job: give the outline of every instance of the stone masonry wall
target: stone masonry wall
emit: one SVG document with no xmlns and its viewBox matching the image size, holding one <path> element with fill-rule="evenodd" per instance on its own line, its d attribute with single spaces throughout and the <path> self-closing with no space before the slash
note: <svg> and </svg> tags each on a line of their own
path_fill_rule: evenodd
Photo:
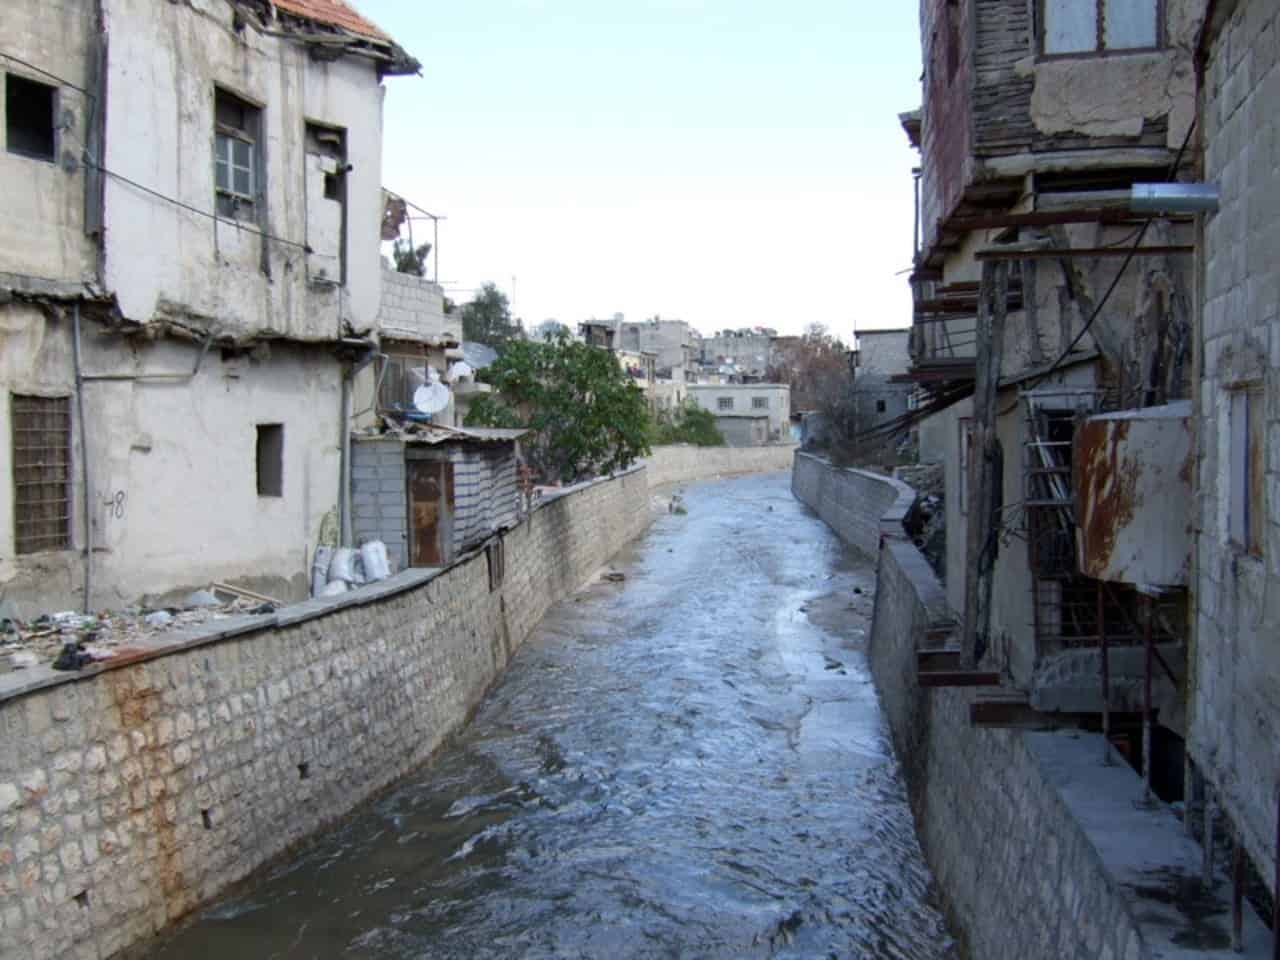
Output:
<svg viewBox="0 0 1280 960">
<path fill-rule="evenodd" d="M 970 727 L 969 706 L 976 694 L 964 689 L 922 690 L 916 681 L 916 650 L 930 644 L 929 633 L 952 626 L 943 588 L 921 553 L 906 538 L 900 526 L 901 500 L 895 500 L 892 514 L 883 521 L 869 659 L 908 786 L 920 838 L 953 927 L 965 942 L 970 956 L 984 960 L 1058 960 L 1061 956 L 1135 960 L 1147 956 L 1130 913 L 1111 883 L 1094 847 L 1069 812 L 1021 733 Z M 859 471 L 839 470 L 812 456 L 797 455 L 793 490 L 846 540 L 864 551 L 870 538 L 870 505 L 887 499 L 885 479 Z"/>
<path fill-rule="evenodd" d="M 781 471 L 790 468 L 796 448 L 792 443 L 768 446 L 740 448 L 673 445 L 654 447 L 650 457 L 644 461 L 647 465 L 650 485 L 654 487 L 672 483 L 682 483 L 747 473 Z"/>
<path fill-rule="evenodd" d="M 1200 100 L 1200 131 L 1205 143 L 1203 179 L 1219 186 L 1220 210 L 1204 218 L 1201 252 L 1204 279 L 1198 387 L 1195 624 L 1191 657 L 1189 751 L 1243 837 L 1250 857 L 1270 888 L 1275 884 L 1276 797 L 1280 786 L 1280 648 L 1276 643 L 1276 624 L 1280 622 L 1280 109 L 1280 7 L 1272 0 L 1240 0 L 1217 5 L 1226 22 L 1213 24 Z M 1246 474 L 1238 460 L 1233 471 L 1232 436 L 1251 432 L 1249 455 L 1263 472 L 1261 488 L 1250 491 L 1247 508 L 1231 505 L 1231 477 Z M 1260 518 L 1255 544 L 1238 543 L 1232 535 L 1232 510 L 1246 510 Z M 1252 392 L 1251 425 L 1233 423 L 1232 400 Z"/>
<path fill-rule="evenodd" d="M 843 539 L 869 556 L 876 557 L 883 534 L 902 535 L 901 523 L 915 498 L 914 491 L 901 481 L 865 470 L 835 468 L 822 457 L 796 451 L 792 479 L 792 489 L 797 498 L 808 505 Z"/>
<path fill-rule="evenodd" d="M 549 606 L 575 589 L 650 522 L 646 471 L 637 469 L 611 479 L 568 489 L 542 504 L 505 538 L 505 581 L 492 585 L 484 548 L 440 572 L 413 570 L 340 598 L 310 601 L 264 616 L 221 621 L 199 634 L 174 633 L 163 649 L 140 649 L 111 668 L 73 676 L 35 672 L 0 702 L 0 955 L 7 959 L 106 958 L 145 940 L 425 761 L 466 717 Z"/>
</svg>

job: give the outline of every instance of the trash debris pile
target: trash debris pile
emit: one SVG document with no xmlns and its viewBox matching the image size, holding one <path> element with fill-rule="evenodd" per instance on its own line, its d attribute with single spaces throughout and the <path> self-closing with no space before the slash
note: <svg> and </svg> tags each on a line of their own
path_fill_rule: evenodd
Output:
<svg viewBox="0 0 1280 960">
<path fill-rule="evenodd" d="M 385 543 L 380 540 L 368 540 L 358 548 L 338 547 L 322 544 L 318 545 L 313 555 L 311 592 L 313 597 L 333 597 L 371 583 L 387 579 L 392 573 L 388 552 Z"/>
<path fill-rule="evenodd" d="M 268 614 L 275 611 L 281 604 L 272 598 L 227 584 L 214 584 L 209 589 L 196 591 L 187 596 L 181 605 L 158 607 L 139 606 L 90 614 L 67 611 L 43 614 L 25 622 L 10 616 L 0 617 L 0 673 L 31 668 L 45 664 L 60 670 L 79 670 L 95 662 L 112 659 L 121 652 L 168 631 L 195 626 L 235 616 Z"/>
</svg>

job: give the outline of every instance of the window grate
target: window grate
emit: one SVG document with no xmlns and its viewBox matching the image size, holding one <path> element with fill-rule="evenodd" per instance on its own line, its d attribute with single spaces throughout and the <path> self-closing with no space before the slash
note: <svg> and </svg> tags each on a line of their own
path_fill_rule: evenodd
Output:
<svg viewBox="0 0 1280 960">
<path fill-rule="evenodd" d="M 11 408 L 15 525 L 15 549 L 18 554 L 69 549 L 71 545 L 70 526 L 71 504 L 71 410 L 69 397 L 49 398 L 11 395 Z"/>
</svg>

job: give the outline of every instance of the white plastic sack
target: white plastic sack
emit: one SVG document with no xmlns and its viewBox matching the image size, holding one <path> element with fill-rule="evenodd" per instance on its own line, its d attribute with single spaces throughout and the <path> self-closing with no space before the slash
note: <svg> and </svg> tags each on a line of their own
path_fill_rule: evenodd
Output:
<svg viewBox="0 0 1280 960">
<path fill-rule="evenodd" d="M 316 547 L 313 557 L 311 592 L 313 596 L 320 596 L 328 581 L 328 573 L 332 560 L 333 548 L 327 545 L 321 544 Z"/>
<path fill-rule="evenodd" d="M 355 565 L 356 551 L 347 547 L 340 547 L 334 550 L 328 573 L 328 581 L 331 585 L 336 581 L 342 581 L 349 584 L 357 582 L 357 573 Z"/>
<path fill-rule="evenodd" d="M 371 540 L 361 545 L 360 552 L 364 571 L 367 581 L 372 582 L 387 579 L 391 574 L 386 546 L 384 542 L 377 540 Z"/>
<path fill-rule="evenodd" d="M 338 579 L 326 584 L 319 594 L 322 597 L 333 597 L 347 592 L 348 588 L 346 581 Z"/>
</svg>

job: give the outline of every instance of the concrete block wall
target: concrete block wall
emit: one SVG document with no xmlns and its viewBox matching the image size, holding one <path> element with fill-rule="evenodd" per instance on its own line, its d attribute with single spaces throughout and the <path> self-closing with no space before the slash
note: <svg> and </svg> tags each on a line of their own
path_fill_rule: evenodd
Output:
<svg viewBox="0 0 1280 960">
<path fill-rule="evenodd" d="M 871 557 L 876 556 L 883 536 L 904 537 L 901 524 L 916 496 L 909 486 L 891 477 L 852 468 L 837 468 L 821 457 L 796 451 L 792 478 L 792 489 L 797 498 L 808 505 L 844 540 Z"/>
<path fill-rule="evenodd" d="M 384 264 L 382 270 L 382 284 L 378 320 L 381 333 L 385 336 L 400 339 L 427 340 L 449 335 L 460 341 L 462 336 L 460 314 L 443 314 L 443 289 L 433 282 L 394 270 Z"/>
<path fill-rule="evenodd" d="M 747 473 L 779 471 L 789 469 L 796 450 L 794 443 L 747 448 L 703 447 L 681 444 L 654 447 L 650 456 L 643 461 L 647 467 L 650 485 L 654 487 L 674 483 L 690 482 Z"/>
<path fill-rule="evenodd" d="M 971 727 L 968 716 L 975 692 L 961 689 L 922 690 L 916 680 L 916 650 L 928 642 L 928 630 L 951 626 L 944 589 L 922 554 L 907 539 L 900 524 L 910 497 L 881 477 L 861 471 L 841 470 L 807 454 L 797 454 L 793 490 L 847 542 L 878 555 L 874 617 L 868 652 L 875 681 L 907 784 L 921 841 L 952 925 L 972 956 L 990 960 L 1056 960 L 1064 956 L 1132 960 L 1148 957 L 1132 915 L 1107 874 L 1095 848 L 1065 806 L 1054 784 L 1019 733 Z M 888 501 L 892 505 L 876 526 L 867 514 Z"/>
<path fill-rule="evenodd" d="M 43 669 L 0 678 L 0 951 L 5 959 L 106 958 L 143 942 L 422 763 L 466 717 L 549 606 L 577 588 L 650 521 L 648 486 L 643 468 L 570 489 L 541 505 L 505 538 L 505 580 L 492 585 L 483 548 L 441 572 L 414 570 L 338 598 L 308 601 L 270 615 L 217 622 L 199 631 L 169 633 L 159 647 L 140 648 L 108 669 L 70 676 Z"/>
<path fill-rule="evenodd" d="M 353 439 L 351 446 L 352 530 L 357 544 L 370 539 L 379 539 L 385 542 L 393 570 L 404 570 L 408 565 L 408 528 L 404 450 L 402 442 L 395 439 Z"/>
<path fill-rule="evenodd" d="M 1241 831 L 1251 858 L 1270 887 L 1274 885 L 1277 794 L 1280 784 L 1280 657 L 1275 626 L 1280 620 L 1280 109 L 1280 7 L 1272 0 L 1240 0 L 1218 4 L 1225 20 L 1212 26 L 1202 93 L 1200 133 L 1204 139 L 1204 180 L 1219 185 L 1220 211 L 1204 218 L 1201 252 L 1204 275 L 1196 426 L 1195 609 L 1188 748 L 1236 828 Z M 1249 504 L 1262 515 L 1262 540 L 1252 552 L 1230 541 L 1231 398 L 1236 388 L 1261 388 L 1262 444 L 1254 455 L 1265 460 L 1262 497 Z"/>
</svg>

